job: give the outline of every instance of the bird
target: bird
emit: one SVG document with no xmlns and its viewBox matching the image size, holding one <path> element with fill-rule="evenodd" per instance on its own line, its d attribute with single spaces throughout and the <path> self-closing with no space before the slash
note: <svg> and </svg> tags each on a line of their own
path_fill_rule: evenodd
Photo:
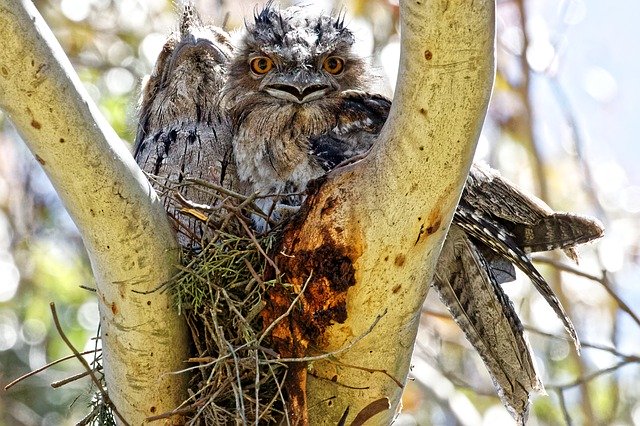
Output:
<svg viewBox="0 0 640 426">
<path fill-rule="evenodd" d="M 245 24 L 228 65 L 228 78 L 223 89 L 223 99 L 231 123 L 232 145 L 238 178 L 249 192 L 261 197 L 259 206 L 277 221 L 285 221 L 303 202 L 307 184 L 344 163 L 365 156 L 376 140 L 388 116 L 392 101 L 376 92 L 370 64 L 354 48 L 355 36 L 345 24 L 344 15 L 309 14 L 303 6 L 281 9 L 270 1 Z M 575 258 L 574 246 L 599 238 L 603 232 L 602 225 L 596 220 L 584 216 L 555 212 L 535 196 L 523 192 L 487 166 L 473 164 L 438 262 L 432 285 L 485 363 L 503 403 L 518 422 L 524 424 L 529 406 L 529 395 L 542 389 L 522 325 L 501 284 L 515 279 L 515 267 L 524 272 L 560 318 L 577 349 L 580 344 L 575 329 L 560 302 L 528 256 L 533 252 L 562 248 L 571 258 Z M 257 218 L 254 223 L 258 231 L 265 232 L 269 225 Z"/>
<path fill-rule="evenodd" d="M 257 12 L 236 47 L 237 51 L 229 66 L 229 76 L 224 91 L 224 97 L 233 126 L 233 146 L 239 179 L 248 184 L 252 191 L 262 197 L 258 204 L 267 212 L 274 210 L 276 217 L 286 216 L 287 206 L 300 206 L 307 183 L 328 171 L 324 159 L 310 151 L 314 148 L 309 141 L 310 136 L 322 134 L 336 125 L 336 119 L 345 103 L 376 103 L 378 97 L 370 96 L 366 99 L 351 98 L 352 91 L 360 91 L 370 86 L 370 76 L 362 71 L 368 63 L 352 49 L 355 39 L 353 33 L 344 26 L 344 17 L 336 19 L 328 15 L 308 16 L 304 8 L 295 6 L 281 10 L 269 2 L 262 10 Z M 365 142 L 355 139 L 348 141 L 345 154 L 350 153 L 349 146 L 356 150 L 372 143 L 383 122 L 377 120 L 368 127 L 353 123 Z"/>
<path fill-rule="evenodd" d="M 195 250 L 203 246 L 202 241 L 206 234 L 207 224 L 192 206 L 210 206 L 217 204 L 213 196 L 197 186 L 189 184 L 189 179 L 202 179 L 230 189 L 238 189 L 231 140 L 231 124 L 222 103 L 222 89 L 226 80 L 226 67 L 234 52 L 229 34 L 221 28 L 204 23 L 192 3 L 186 3 L 183 9 L 178 30 L 173 33 L 164 44 L 151 74 L 143 85 L 138 114 L 139 118 L 133 151 L 134 158 L 148 177 L 162 200 L 177 233 L 177 238 L 181 247 Z"/>
</svg>

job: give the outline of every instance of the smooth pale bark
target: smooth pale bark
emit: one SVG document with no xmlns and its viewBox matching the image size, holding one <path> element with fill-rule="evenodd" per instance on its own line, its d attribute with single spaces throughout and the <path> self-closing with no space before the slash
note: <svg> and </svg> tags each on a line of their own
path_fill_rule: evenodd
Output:
<svg viewBox="0 0 640 426">
<path fill-rule="evenodd" d="M 30 1 L 0 0 L 0 39 L 3 45 L 0 51 L 0 106 L 8 115 L 49 177 L 80 231 L 89 254 L 96 280 L 102 331 L 104 364 L 109 396 L 125 419 L 132 425 L 142 424 L 145 417 L 171 410 L 185 399 L 185 375 L 165 374 L 182 368 L 188 349 L 186 327 L 176 311 L 168 294 L 159 292 L 143 295 L 133 292 L 151 290 L 170 278 L 178 261 L 177 246 L 162 205 L 125 146 L 105 120 L 87 94 L 57 41 Z"/>
<path fill-rule="evenodd" d="M 348 321 L 329 328 L 319 349 L 325 352 L 336 351 L 364 334 L 363 339 L 331 360 L 313 362 L 308 384 L 310 424 L 336 424 L 349 407 L 348 425 L 364 407 L 381 398 L 389 398 L 390 409 L 374 417 L 370 424 L 389 424 L 395 413 L 403 390 L 387 374 L 404 383 L 408 373 L 422 305 L 428 291 L 436 262 L 470 166 L 490 97 L 494 73 L 494 38 L 495 2 L 491 0 L 434 0 L 412 1 L 401 1 L 401 63 L 392 111 L 378 143 L 365 160 L 337 171 L 310 199 L 311 205 L 302 227 L 293 233 L 300 237 L 286 254 L 309 253 L 322 246 L 340 247 L 354 261 L 356 284 L 349 289 L 347 299 Z M 379 315 L 383 316 L 372 330 L 366 334 Z"/>
</svg>

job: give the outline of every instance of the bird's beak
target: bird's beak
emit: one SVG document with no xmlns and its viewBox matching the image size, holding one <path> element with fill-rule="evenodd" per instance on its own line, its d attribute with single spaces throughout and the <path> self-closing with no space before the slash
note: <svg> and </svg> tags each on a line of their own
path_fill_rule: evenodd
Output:
<svg viewBox="0 0 640 426">
<path fill-rule="evenodd" d="M 262 89 L 273 97 L 300 104 L 321 98 L 333 89 L 331 86 L 317 76 L 313 76 L 310 72 L 301 72 L 294 74 L 282 74 L 270 81 Z"/>
</svg>

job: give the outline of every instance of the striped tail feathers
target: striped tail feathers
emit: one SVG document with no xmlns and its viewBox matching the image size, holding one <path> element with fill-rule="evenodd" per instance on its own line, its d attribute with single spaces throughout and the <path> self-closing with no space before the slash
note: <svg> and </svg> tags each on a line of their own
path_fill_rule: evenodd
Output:
<svg viewBox="0 0 640 426">
<path fill-rule="evenodd" d="M 510 231 L 518 245 L 527 253 L 563 249 L 572 260 L 577 261 L 577 256 L 573 247 L 602 237 L 604 232 L 602 224 L 596 219 L 585 216 L 569 213 L 554 212 L 548 205 L 534 195 L 523 192 L 493 169 L 485 165 L 474 163 L 470 171 L 462 197 L 473 209 L 492 217 Z"/>
<path fill-rule="evenodd" d="M 489 217 L 482 216 L 469 209 L 465 202 L 460 202 L 453 221 L 475 239 L 514 264 L 528 276 L 537 290 L 544 298 L 564 324 L 565 328 L 573 341 L 577 351 L 580 351 L 580 343 L 573 325 L 557 297 L 546 281 L 534 266 L 524 250 L 518 246 L 513 235 L 508 232 L 499 224 Z"/>
<path fill-rule="evenodd" d="M 555 249 L 563 249 L 568 256 L 577 263 L 577 254 L 574 247 L 580 244 L 586 243 L 599 238 L 603 236 L 604 232 L 603 226 L 598 220 L 585 216 L 569 213 L 553 213 L 542 218 L 533 225 L 515 224 L 511 232 L 521 248 L 527 253 L 533 252 L 548 251 Z"/>
<path fill-rule="evenodd" d="M 523 425 L 527 418 L 530 392 L 544 391 L 531 356 L 531 350 L 518 317 L 514 310 L 511 302 L 503 291 L 491 268 L 481 252 L 466 234 L 466 230 L 453 223 L 443 247 L 434 279 L 433 285 L 445 305 L 470 342 L 481 356 L 491 376 L 502 402 L 518 423 Z"/>
</svg>

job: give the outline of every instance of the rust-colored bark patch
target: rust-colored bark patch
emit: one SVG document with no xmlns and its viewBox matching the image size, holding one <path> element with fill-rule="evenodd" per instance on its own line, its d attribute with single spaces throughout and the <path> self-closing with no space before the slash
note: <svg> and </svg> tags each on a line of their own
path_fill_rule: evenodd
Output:
<svg viewBox="0 0 640 426">
<path fill-rule="evenodd" d="M 440 210 L 437 206 L 435 209 L 431 211 L 425 223 L 421 224 L 415 244 L 417 244 L 425 237 L 432 235 L 437 232 L 440 228 L 442 224 L 442 218 Z"/>
<path fill-rule="evenodd" d="M 439 208 L 437 207 L 430 212 L 428 219 L 426 231 L 427 231 L 427 235 L 431 235 L 438 231 L 441 226 L 442 222 L 442 214 Z M 443 203 L 438 203 L 439 206 Z"/>
<path fill-rule="evenodd" d="M 284 274 L 283 282 L 292 286 L 276 285 L 271 288 L 266 296 L 266 305 L 261 314 L 265 329 L 288 311 L 297 296 L 296 304 L 287 317 L 277 323 L 271 331 L 271 347 L 283 358 L 297 358 L 306 356 L 309 346 L 320 346 L 325 331 L 331 324 L 344 322 L 347 318 L 347 308 L 346 301 L 348 289 L 356 284 L 354 261 L 361 254 L 357 247 L 345 246 L 336 243 L 331 233 L 335 228 L 335 224 L 312 237 L 305 230 L 306 213 L 314 207 L 303 207 L 302 216 L 291 222 L 283 236 L 281 245 L 275 252 L 280 254 L 275 257 L 276 264 Z M 289 367 L 289 371 L 285 385 L 292 424 L 303 426 L 308 424 L 306 386 L 307 364 L 302 362 L 292 362 Z M 329 199 L 323 202 L 316 199 L 320 215 L 329 214 L 337 200 Z M 311 197 L 307 198 L 307 206 Z"/>
<path fill-rule="evenodd" d="M 426 228 L 427 235 L 431 235 L 438 231 L 441 225 L 442 219 L 441 217 L 437 217 L 435 222 L 434 222 L 429 226 Z"/>
<path fill-rule="evenodd" d="M 331 197 L 326 200 L 326 201 L 324 205 L 321 210 L 321 215 L 324 215 L 328 214 L 334 210 L 338 203 L 337 197 Z"/>
</svg>

